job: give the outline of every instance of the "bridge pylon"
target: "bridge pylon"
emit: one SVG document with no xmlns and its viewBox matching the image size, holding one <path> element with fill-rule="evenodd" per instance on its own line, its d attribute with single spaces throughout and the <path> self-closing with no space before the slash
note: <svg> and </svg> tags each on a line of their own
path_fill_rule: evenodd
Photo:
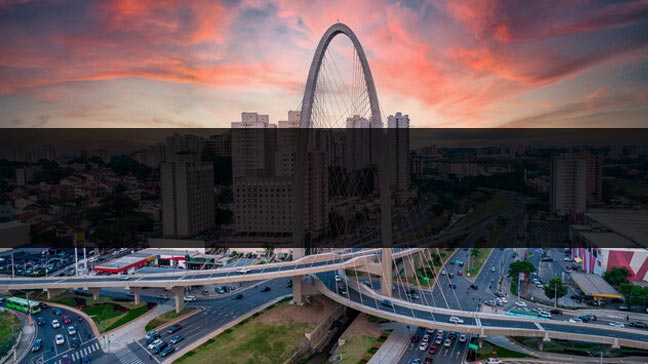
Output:
<svg viewBox="0 0 648 364">
<path fill-rule="evenodd" d="M 292 277 L 293 287 L 293 295 L 292 302 L 295 304 L 301 304 L 303 301 L 303 275 L 301 275 Z M 293 260 L 296 260 L 305 256 L 306 248 L 293 248 Z"/>
</svg>

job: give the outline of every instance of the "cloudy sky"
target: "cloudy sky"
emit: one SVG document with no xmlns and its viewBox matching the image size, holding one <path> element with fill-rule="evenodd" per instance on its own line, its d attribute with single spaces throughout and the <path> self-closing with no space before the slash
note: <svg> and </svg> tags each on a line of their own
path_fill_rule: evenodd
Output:
<svg viewBox="0 0 648 364">
<path fill-rule="evenodd" d="M 354 29 L 368 56 L 383 111 L 389 114 L 399 111 L 409 114 L 414 127 L 585 127 L 648 126 L 648 1 L 520 0 L 425 1 L 351 0 L 344 1 L 232 0 L 180 1 L 0 0 L 0 127 L 226 127 L 246 110 L 270 114 L 271 121 L 285 119 L 287 110 L 298 107 L 314 50 L 325 29 L 338 19 Z"/>
</svg>

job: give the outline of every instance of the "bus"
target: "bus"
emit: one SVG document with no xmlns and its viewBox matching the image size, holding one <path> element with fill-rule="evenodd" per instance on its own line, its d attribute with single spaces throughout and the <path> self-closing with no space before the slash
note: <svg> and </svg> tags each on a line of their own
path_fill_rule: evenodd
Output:
<svg viewBox="0 0 648 364">
<path fill-rule="evenodd" d="M 39 301 L 38 302 L 17 297 L 11 297 L 7 299 L 6 306 L 8 308 L 14 309 L 21 312 L 28 313 L 28 308 L 31 307 L 31 314 L 38 314 L 41 310 Z"/>
</svg>

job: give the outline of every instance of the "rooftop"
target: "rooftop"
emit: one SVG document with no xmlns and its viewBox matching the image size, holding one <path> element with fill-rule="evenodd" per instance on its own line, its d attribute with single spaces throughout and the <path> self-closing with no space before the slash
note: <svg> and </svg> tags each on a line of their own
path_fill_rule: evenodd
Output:
<svg viewBox="0 0 648 364">
<path fill-rule="evenodd" d="M 585 231 L 581 231 L 578 233 L 588 241 L 594 244 L 599 247 L 604 248 L 617 248 L 615 249 L 624 248 L 637 248 L 637 244 L 634 242 L 614 232 L 601 232 Z"/>
<path fill-rule="evenodd" d="M 645 246 L 648 245 L 647 236 L 648 238 L 648 210 L 603 209 L 594 209 L 584 214 L 589 218 L 596 221 L 623 236 L 637 243 Z"/>
<path fill-rule="evenodd" d="M 582 273 L 571 273 L 571 277 L 572 279 L 585 295 L 589 296 L 605 298 L 623 298 L 622 295 L 601 277 L 597 275 Z"/>
</svg>

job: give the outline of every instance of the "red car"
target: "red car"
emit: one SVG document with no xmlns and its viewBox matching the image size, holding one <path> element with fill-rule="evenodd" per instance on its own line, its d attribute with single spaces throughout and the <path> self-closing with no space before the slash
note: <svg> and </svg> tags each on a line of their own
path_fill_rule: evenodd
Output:
<svg viewBox="0 0 648 364">
<path fill-rule="evenodd" d="M 429 354 L 433 355 L 436 354 L 437 348 L 433 346 L 433 347 L 430 348 L 429 353 Z"/>
<path fill-rule="evenodd" d="M 419 337 L 417 336 L 413 336 L 411 340 L 411 342 L 415 344 L 418 343 L 419 339 Z"/>
<path fill-rule="evenodd" d="M 458 271 L 458 274 L 457 272 L 458 276 L 463 276 L 463 271 L 459 270 L 461 271 Z"/>
<path fill-rule="evenodd" d="M 69 324 L 71 323 L 71 319 L 66 315 L 63 315 L 63 323 L 65 324 Z"/>
<path fill-rule="evenodd" d="M 433 358 L 431 357 L 427 357 L 424 362 L 424 364 L 432 364 L 433 362 Z"/>
</svg>

